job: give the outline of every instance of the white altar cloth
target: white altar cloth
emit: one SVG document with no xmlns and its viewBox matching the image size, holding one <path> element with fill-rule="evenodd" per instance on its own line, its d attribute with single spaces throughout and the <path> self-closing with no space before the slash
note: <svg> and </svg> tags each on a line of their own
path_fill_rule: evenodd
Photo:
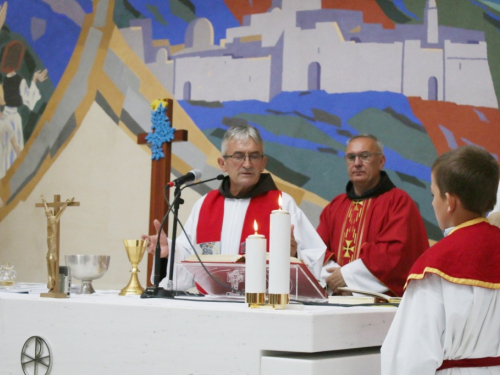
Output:
<svg viewBox="0 0 500 375">
<path fill-rule="evenodd" d="M 328 367 L 328 374 L 380 374 L 379 349 L 393 319 L 396 309 L 389 307 L 344 307 L 289 305 L 286 310 L 252 309 L 241 303 L 203 302 L 181 300 L 141 299 L 137 296 L 118 296 L 116 291 L 85 295 L 72 295 L 67 299 L 42 298 L 35 294 L 0 293 L 0 374 L 22 374 L 20 359 L 23 345 L 30 336 L 41 336 L 50 346 L 53 362 L 50 375 L 127 374 L 258 374 L 266 375 L 279 373 L 308 374 L 323 374 Z"/>
</svg>

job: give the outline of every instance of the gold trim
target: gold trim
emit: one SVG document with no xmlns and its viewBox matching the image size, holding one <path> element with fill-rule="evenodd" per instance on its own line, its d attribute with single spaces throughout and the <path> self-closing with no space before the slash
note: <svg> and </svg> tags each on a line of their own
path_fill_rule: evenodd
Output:
<svg viewBox="0 0 500 375">
<path fill-rule="evenodd" d="M 245 293 L 245 302 L 249 304 L 251 308 L 252 306 L 253 305 L 265 304 L 265 297 L 266 297 L 265 293 Z"/>
<path fill-rule="evenodd" d="M 366 224 L 368 217 L 368 212 L 371 205 L 372 199 L 373 198 L 369 198 L 364 201 L 368 204 L 364 205 L 362 211 L 358 214 L 362 215 L 362 216 L 358 225 L 358 234 L 359 238 L 356 239 L 356 243 L 353 261 L 359 259 L 360 255 L 360 251 L 364 243 L 363 242 L 365 232 Z"/>
<path fill-rule="evenodd" d="M 448 235 L 450 235 L 454 232 L 459 229 L 477 224 L 482 222 L 486 222 L 489 223 L 488 219 L 484 217 L 479 217 L 465 222 L 461 224 L 460 224 L 453 229 L 452 229 Z"/>
<path fill-rule="evenodd" d="M 419 280 L 423 278 L 427 272 L 436 274 L 448 281 L 452 283 L 463 285 L 476 286 L 491 289 L 500 289 L 500 283 L 492 283 L 478 280 L 470 279 L 459 278 L 453 277 L 435 268 L 430 267 L 426 267 L 422 274 L 413 274 L 409 275 L 406 283 L 404 288 L 406 288 L 410 280 Z"/>
<path fill-rule="evenodd" d="M 290 294 L 269 294 L 268 300 L 268 304 L 273 306 L 273 308 L 278 310 L 285 309 L 290 300 L 289 295 Z"/>
</svg>

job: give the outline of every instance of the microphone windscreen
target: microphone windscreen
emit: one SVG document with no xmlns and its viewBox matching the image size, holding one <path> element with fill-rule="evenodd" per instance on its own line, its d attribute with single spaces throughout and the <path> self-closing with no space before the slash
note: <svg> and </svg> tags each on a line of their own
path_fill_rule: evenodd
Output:
<svg viewBox="0 0 500 375">
<path fill-rule="evenodd" d="M 195 177 L 193 181 L 199 180 L 201 178 L 202 174 L 200 170 L 195 169 L 195 170 L 190 171 Z"/>
</svg>

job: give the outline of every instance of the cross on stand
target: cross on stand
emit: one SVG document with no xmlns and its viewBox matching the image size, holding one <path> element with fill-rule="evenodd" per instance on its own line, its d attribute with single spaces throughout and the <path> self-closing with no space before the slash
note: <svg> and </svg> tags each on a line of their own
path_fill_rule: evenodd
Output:
<svg viewBox="0 0 500 375">
<path fill-rule="evenodd" d="M 66 298 L 68 297 L 67 293 L 61 292 L 59 286 L 59 265 L 60 243 L 60 219 L 63 212 L 68 206 L 80 206 L 80 202 L 74 202 L 74 198 L 61 202 L 60 195 L 54 195 L 54 202 L 48 204 L 42 196 L 42 203 L 36 203 L 34 207 L 42 207 L 46 209 L 47 223 L 47 237 L 48 251 L 47 256 L 48 276 L 49 280 L 48 285 L 49 292 L 40 294 L 41 297 L 56 298 Z M 53 207 L 53 210 L 48 209 Z"/>
<path fill-rule="evenodd" d="M 166 141 L 161 148 L 165 157 L 157 160 L 152 160 L 151 177 L 150 209 L 149 228 L 149 235 L 155 234 L 154 219 L 161 220 L 169 208 L 168 204 L 164 198 L 164 191 L 165 187 L 170 180 L 171 168 L 171 160 L 172 144 Z M 187 141 L 188 137 L 188 130 L 175 130 L 173 142 Z M 147 270 L 147 285 L 152 287 L 151 276 L 154 256 L 148 253 Z M 173 113 L 173 99 L 167 99 L 167 107 L 166 114 L 169 119 L 172 127 Z M 167 258 L 161 259 L 161 269 L 160 280 L 166 277 Z M 137 136 L 137 144 L 147 144 L 146 137 L 148 133 L 142 133 Z M 165 231 L 168 235 L 168 218 L 165 224 Z"/>
</svg>

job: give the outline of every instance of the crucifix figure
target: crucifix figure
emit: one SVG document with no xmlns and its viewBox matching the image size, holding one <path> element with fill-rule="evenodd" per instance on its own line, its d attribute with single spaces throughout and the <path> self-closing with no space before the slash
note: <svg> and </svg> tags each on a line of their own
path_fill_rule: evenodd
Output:
<svg viewBox="0 0 500 375">
<path fill-rule="evenodd" d="M 49 293 L 42 293 L 41 297 L 49 297 L 62 298 L 67 297 L 67 293 L 60 293 L 59 290 L 58 280 L 59 270 L 60 230 L 60 219 L 63 213 L 68 206 L 79 206 L 79 202 L 74 202 L 74 198 L 68 199 L 64 202 L 61 202 L 60 195 L 55 195 L 53 203 L 47 203 L 43 196 L 41 196 L 42 203 L 37 203 L 34 207 L 44 207 L 47 220 L 47 242 L 48 250 L 46 258 L 47 259 L 48 279 L 47 288 L 49 289 Z"/>
</svg>

